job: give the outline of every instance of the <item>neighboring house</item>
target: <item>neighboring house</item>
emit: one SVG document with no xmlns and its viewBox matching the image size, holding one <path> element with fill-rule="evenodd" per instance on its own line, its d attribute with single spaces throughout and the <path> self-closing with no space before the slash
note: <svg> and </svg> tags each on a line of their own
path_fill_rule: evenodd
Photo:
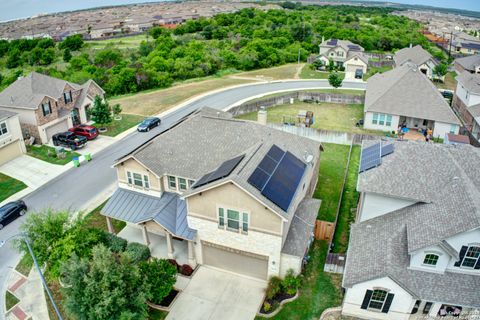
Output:
<svg viewBox="0 0 480 320">
<path fill-rule="evenodd" d="M 413 130 L 433 130 L 433 137 L 444 139 L 446 133 L 459 134 L 460 122 L 448 104 L 433 83 L 426 78 L 416 65 L 408 63 L 387 72 L 376 74 L 367 80 L 367 84 L 364 110 L 365 114 L 364 127 L 368 129 L 387 131 L 396 131 L 401 125 Z"/>
<path fill-rule="evenodd" d="M 320 200 L 311 198 L 317 182 L 321 146 L 319 142 L 284 132 L 250 121 L 234 120 L 229 113 L 205 108 L 115 162 L 118 178 L 118 188 L 102 210 L 102 214 L 110 218 L 127 221 L 127 228 L 141 229 L 145 243 L 150 244 L 150 238 L 161 236 L 166 238 L 167 247 L 151 244 L 152 252 L 160 252 L 160 256 L 178 259 L 182 249 L 182 243 L 174 243 L 174 239 L 180 239 L 188 243 L 188 264 L 193 266 L 199 263 L 262 279 L 285 274 L 289 268 L 299 274 L 313 236 L 313 229 L 320 205 Z"/>
<path fill-rule="evenodd" d="M 36 143 L 48 143 L 54 133 L 66 131 L 72 126 L 89 121 L 88 109 L 93 103 L 95 96 L 99 95 L 103 97 L 104 93 L 103 89 L 96 84 L 93 80 L 89 80 L 84 85 L 80 85 L 34 72 L 26 76 L 17 80 L 0 93 L 0 110 L 10 111 L 18 113 L 24 138 L 35 137 Z"/>
<path fill-rule="evenodd" d="M 471 132 L 472 136 L 476 139 L 480 141 L 480 74 L 472 74 L 464 71 L 463 73 L 456 77 L 457 83 L 455 94 L 453 98 L 452 106 L 459 116 L 467 130 Z"/>
<path fill-rule="evenodd" d="M 478 165 L 480 161 L 480 150 L 468 145 L 451 146 L 443 144 L 426 144 L 422 142 L 404 142 L 384 143 L 381 147 L 376 143 L 364 145 L 357 188 L 360 193 L 356 222 L 352 224 L 342 287 L 346 289 L 341 314 L 355 318 L 396 320 L 419 319 L 440 319 L 444 316 L 458 316 L 462 319 L 478 319 L 480 312 L 480 172 Z"/>
<path fill-rule="evenodd" d="M 479 54 L 480 52 L 480 43 L 471 42 L 465 41 L 457 42 L 452 42 L 452 47 L 455 52 L 467 55 Z"/>
<path fill-rule="evenodd" d="M 465 71 L 469 72 L 470 73 L 480 73 L 480 55 L 471 55 L 473 56 L 469 56 L 455 59 L 454 64 L 455 70 L 456 70 L 458 74 L 460 74 Z"/>
<path fill-rule="evenodd" d="M 319 46 L 319 55 L 317 59 L 321 60 L 325 65 L 329 65 L 331 60 L 337 66 L 341 68 L 345 68 L 345 79 L 355 79 L 356 74 L 362 76 L 367 72 L 368 64 L 368 58 L 364 53 L 364 48 L 347 40 L 330 39 L 323 42 Z"/>
<path fill-rule="evenodd" d="M 433 72 L 435 67 L 439 64 L 433 57 L 430 53 L 423 49 L 421 45 L 415 45 L 417 46 L 406 48 L 400 49 L 395 53 L 394 58 L 395 67 L 399 67 L 407 63 L 415 64 L 421 72 L 425 74 L 430 79 L 432 79 L 434 75 Z"/>
<path fill-rule="evenodd" d="M 447 133 L 444 140 L 444 144 L 456 145 L 459 144 L 470 144 L 470 140 L 468 136 L 464 135 L 458 135 L 450 133 Z"/>
<path fill-rule="evenodd" d="M 26 152 L 25 146 L 20 125 L 19 118 L 18 114 L 8 111 L 0 110 L 0 165 L 1 165 L 17 157 Z"/>
</svg>

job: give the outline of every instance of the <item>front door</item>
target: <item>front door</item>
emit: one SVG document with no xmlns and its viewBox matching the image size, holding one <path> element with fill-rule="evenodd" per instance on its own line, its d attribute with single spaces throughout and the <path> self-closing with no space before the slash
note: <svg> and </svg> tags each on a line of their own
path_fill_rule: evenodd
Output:
<svg viewBox="0 0 480 320">
<path fill-rule="evenodd" d="M 78 108 L 73 108 L 71 112 L 71 116 L 73 125 L 75 126 L 80 124 L 81 123 L 79 113 Z"/>
</svg>

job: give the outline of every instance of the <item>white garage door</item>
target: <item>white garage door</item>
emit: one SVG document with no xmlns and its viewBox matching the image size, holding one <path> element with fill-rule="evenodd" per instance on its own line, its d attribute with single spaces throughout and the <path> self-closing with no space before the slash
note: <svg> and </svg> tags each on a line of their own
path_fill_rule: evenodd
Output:
<svg viewBox="0 0 480 320">
<path fill-rule="evenodd" d="M 363 70 L 362 66 L 358 65 L 356 65 L 348 64 L 346 67 L 346 72 L 351 72 L 356 73 L 354 72 L 358 69 Z"/>
<path fill-rule="evenodd" d="M 1 165 L 21 155 L 22 153 L 20 142 L 21 141 L 17 141 L 0 148 L 0 165 Z"/>
<path fill-rule="evenodd" d="M 53 135 L 57 133 L 64 132 L 68 131 L 68 122 L 66 118 L 64 121 L 60 121 L 59 123 L 55 124 L 50 127 L 46 128 L 46 132 L 47 140 L 50 141 Z"/>
<path fill-rule="evenodd" d="M 265 280 L 267 279 L 268 267 L 268 257 L 221 246 L 211 243 L 202 241 L 203 263 L 211 266 L 260 279 Z"/>
</svg>

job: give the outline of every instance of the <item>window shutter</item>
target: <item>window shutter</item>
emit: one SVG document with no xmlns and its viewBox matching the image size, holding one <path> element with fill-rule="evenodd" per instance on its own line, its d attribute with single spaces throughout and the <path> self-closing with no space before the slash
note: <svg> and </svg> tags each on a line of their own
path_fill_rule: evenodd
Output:
<svg viewBox="0 0 480 320">
<path fill-rule="evenodd" d="M 389 310 L 393 300 L 395 294 L 389 293 L 386 298 L 386 300 L 382 309 L 382 313 L 388 313 Z"/>
<path fill-rule="evenodd" d="M 46 114 L 45 109 L 44 107 L 44 104 L 41 105 L 43 115 L 45 118 Z"/>
<path fill-rule="evenodd" d="M 52 112 L 51 103 L 52 102 L 48 101 L 49 110 L 49 114 L 53 113 Z"/>
<path fill-rule="evenodd" d="M 456 262 L 455 262 L 454 266 L 456 267 L 460 267 L 460 266 L 465 255 L 468 248 L 468 246 L 462 246 L 462 247 L 459 254 L 459 260 Z"/>
<path fill-rule="evenodd" d="M 371 290 L 367 290 L 363 301 L 361 307 L 361 309 L 367 309 L 371 298 L 373 293 L 373 291 Z"/>
</svg>

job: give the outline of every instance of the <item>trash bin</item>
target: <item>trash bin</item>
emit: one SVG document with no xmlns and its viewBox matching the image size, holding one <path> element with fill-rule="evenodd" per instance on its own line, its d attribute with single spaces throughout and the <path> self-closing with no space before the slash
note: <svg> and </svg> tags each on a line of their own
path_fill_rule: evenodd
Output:
<svg viewBox="0 0 480 320">
<path fill-rule="evenodd" d="M 73 157 L 73 161 L 74 167 L 79 167 L 80 165 L 79 157 Z"/>
<path fill-rule="evenodd" d="M 91 161 L 92 159 L 92 157 L 90 153 L 87 153 L 85 154 L 84 155 L 86 161 Z"/>
</svg>

